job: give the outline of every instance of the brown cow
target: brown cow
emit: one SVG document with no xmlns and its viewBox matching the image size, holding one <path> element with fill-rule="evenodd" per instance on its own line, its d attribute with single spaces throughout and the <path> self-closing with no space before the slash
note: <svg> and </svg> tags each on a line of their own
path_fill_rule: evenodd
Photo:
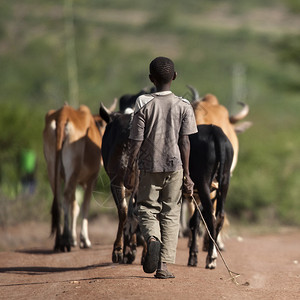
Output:
<svg viewBox="0 0 300 300">
<path fill-rule="evenodd" d="M 77 111 L 70 106 L 64 105 L 60 110 L 51 110 L 46 114 L 45 121 L 45 127 L 43 132 L 44 154 L 47 165 L 48 175 L 54 198 L 52 206 L 52 234 L 56 234 L 54 251 L 65 251 L 65 247 L 69 252 L 72 246 L 77 245 L 76 232 L 76 221 L 80 210 L 75 198 L 75 190 L 78 183 L 85 189 L 82 207 L 82 223 L 80 237 L 80 247 L 88 248 L 92 246 L 88 235 L 88 215 L 89 205 L 93 187 L 98 175 L 100 169 L 101 159 L 101 148 L 102 138 L 105 128 L 105 124 L 99 116 L 93 116 L 87 106 L 81 105 Z M 60 222 L 60 217 L 61 205 L 64 212 L 64 221 L 63 232 L 61 235 Z M 64 198 L 62 204 L 60 199 L 62 186 L 62 179 L 64 182 L 63 194 Z M 71 220 L 68 218 L 71 211 Z"/>
</svg>

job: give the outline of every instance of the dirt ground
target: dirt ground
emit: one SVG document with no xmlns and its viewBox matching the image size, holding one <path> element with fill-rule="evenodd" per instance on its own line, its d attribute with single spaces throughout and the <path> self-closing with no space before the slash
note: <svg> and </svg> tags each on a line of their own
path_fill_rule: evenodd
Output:
<svg viewBox="0 0 300 300">
<path fill-rule="evenodd" d="M 157 298 L 166 299 L 300 299 L 300 230 L 292 229 L 284 229 L 272 234 L 259 234 L 245 231 L 241 233 L 232 228 L 226 241 L 226 251 L 222 253 L 230 270 L 241 274 L 237 279 L 238 286 L 230 280 L 229 274 L 219 256 L 216 270 L 208 270 L 204 269 L 205 259 L 205 252 L 199 252 L 198 267 L 187 267 L 188 253 L 187 238 L 179 238 L 176 264 L 169 268 L 177 278 L 165 280 L 155 279 L 152 274 L 145 274 L 140 266 L 141 249 L 139 249 L 137 259 L 132 265 L 114 264 L 111 261 L 112 244 L 117 227 L 116 221 L 104 215 L 101 219 L 94 220 L 90 225 L 90 237 L 93 244 L 92 249 L 82 250 L 75 248 L 69 253 L 52 254 L 53 240 L 49 239 L 50 225 L 31 222 L 17 226 L 0 230 L 0 299 L 153 299 Z"/>
</svg>

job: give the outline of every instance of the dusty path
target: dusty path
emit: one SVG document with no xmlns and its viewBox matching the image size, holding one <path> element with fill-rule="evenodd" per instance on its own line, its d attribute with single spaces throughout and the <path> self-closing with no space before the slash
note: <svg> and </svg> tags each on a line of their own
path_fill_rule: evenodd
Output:
<svg viewBox="0 0 300 300">
<path fill-rule="evenodd" d="M 137 260 L 131 265 L 111 264 L 111 255 L 113 235 L 116 230 L 116 223 L 107 219 L 94 221 L 90 227 L 90 236 L 93 243 L 93 248 L 89 250 L 82 250 L 75 248 L 71 253 L 51 254 L 52 241 L 47 238 L 49 228 L 47 224 L 24 224 L 17 228 L 11 228 L 0 232 L 0 246 L 3 250 L 7 244 L 7 250 L 0 252 L 0 299 L 158 299 L 214 299 L 300 299 L 300 231 L 295 230 L 276 234 L 261 236 L 244 234 L 240 239 L 232 233 L 226 242 L 226 250 L 224 257 L 231 270 L 242 274 L 237 280 L 240 285 L 236 285 L 229 280 L 229 275 L 220 258 L 216 270 L 204 270 L 205 253 L 199 252 L 199 265 L 195 268 L 186 267 L 188 256 L 187 239 L 179 239 L 176 264 L 171 269 L 176 275 L 176 279 L 164 280 L 155 279 L 152 275 L 145 274 L 139 264 L 141 249 L 139 249 Z"/>
</svg>

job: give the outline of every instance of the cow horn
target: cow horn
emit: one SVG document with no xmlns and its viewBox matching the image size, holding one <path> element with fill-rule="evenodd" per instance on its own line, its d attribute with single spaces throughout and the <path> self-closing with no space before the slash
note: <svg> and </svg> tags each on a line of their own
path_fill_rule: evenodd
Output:
<svg viewBox="0 0 300 300">
<path fill-rule="evenodd" d="M 99 114 L 102 119 L 108 124 L 111 120 L 110 117 L 110 112 L 111 114 L 110 110 L 105 107 L 103 103 L 100 103 Z"/>
<path fill-rule="evenodd" d="M 242 122 L 238 124 L 234 125 L 234 129 L 237 134 L 242 133 L 245 131 L 253 125 L 253 123 L 248 121 L 244 121 L 246 122 Z"/>
<path fill-rule="evenodd" d="M 239 102 L 237 103 L 243 106 L 243 107 L 237 114 L 230 116 L 230 123 L 234 124 L 241 120 L 247 116 L 249 112 L 249 106 L 243 102 Z"/>
<path fill-rule="evenodd" d="M 187 85 L 188 89 L 189 88 L 192 93 L 193 98 L 192 101 L 195 101 L 199 100 L 200 97 L 198 92 L 195 88 L 190 85 Z"/>
<path fill-rule="evenodd" d="M 112 104 L 108 110 L 111 112 L 115 111 L 117 105 L 118 99 L 119 98 L 114 98 L 114 100 Z"/>
</svg>

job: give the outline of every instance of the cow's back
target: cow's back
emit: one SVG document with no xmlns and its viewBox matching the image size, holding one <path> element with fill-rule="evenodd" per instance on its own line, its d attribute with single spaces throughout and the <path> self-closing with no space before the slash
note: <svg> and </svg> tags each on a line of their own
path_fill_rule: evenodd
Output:
<svg viewBox="0 0 300 300">
<path fill-rule="evenodd" d="M 62 168 L 61 172 L 66 178 L 70 178 L 75 171 L 78 172 L 79 182 L 85 181 L 90 175 L 92 173 L 98 172 L 100 166 L 101 146 L 101 137 L 94 119 L 88 107 L 82 104 L 77 111 L 70 106 L 66 105 L 56 111 L 51 110 L 46 114 L 45 121 L 45 126 L 43 134 L 44 144 L 44 153 L 47 164 L 49 180 L 54 187 L 55 157 L 57 151 L 61 151 L 62 164 Z M 57 140 L 57 136 L 61 136 L 62 142 L 60 144 Z"/>
<path fill-rule="evenodd" d="M 217 166 L 216 151 L 213 132 L 213 127 L 210 125 L 197 125 L 198 132 L 189 136 L 190 142 L 190 155 L 189 164 L 190 174 L 193 181 L 196 182 L 201 178 L 208 178 L 212 180 L 212 174 L 214 174 Z"/>
<path fill-rule="evenodd" d="M 239 147 L 238 139 L 233 125 L 230 123 L 228 110 L 224 106 L 219 104 L 216 98 L 212 95 L 208 94 L 203 101 L 196 101 L 192 104 L 194 109 L 196 124 L 199 125 L 208 124 L 206 125 L 212 124 L 217 126 L 221 128 L 226 135 L 230 141 L 234 150 L 234 157 L 231 169 L 232 172 L 235 167 L 237 162 Z"/>
<path fill-rule="evenodd" d="M 116 176 L 121 177 L 122 174 L 124 174 L 127 164 L 127 150 L 129 138 L 130 128 L 130 122 L 133 116 L 125 114 L 115 114 L 113 119 L 107 126 L 103 138 L 101 151 L 104 167 L 107 173 L 111 179 Z"/>
</svg>

